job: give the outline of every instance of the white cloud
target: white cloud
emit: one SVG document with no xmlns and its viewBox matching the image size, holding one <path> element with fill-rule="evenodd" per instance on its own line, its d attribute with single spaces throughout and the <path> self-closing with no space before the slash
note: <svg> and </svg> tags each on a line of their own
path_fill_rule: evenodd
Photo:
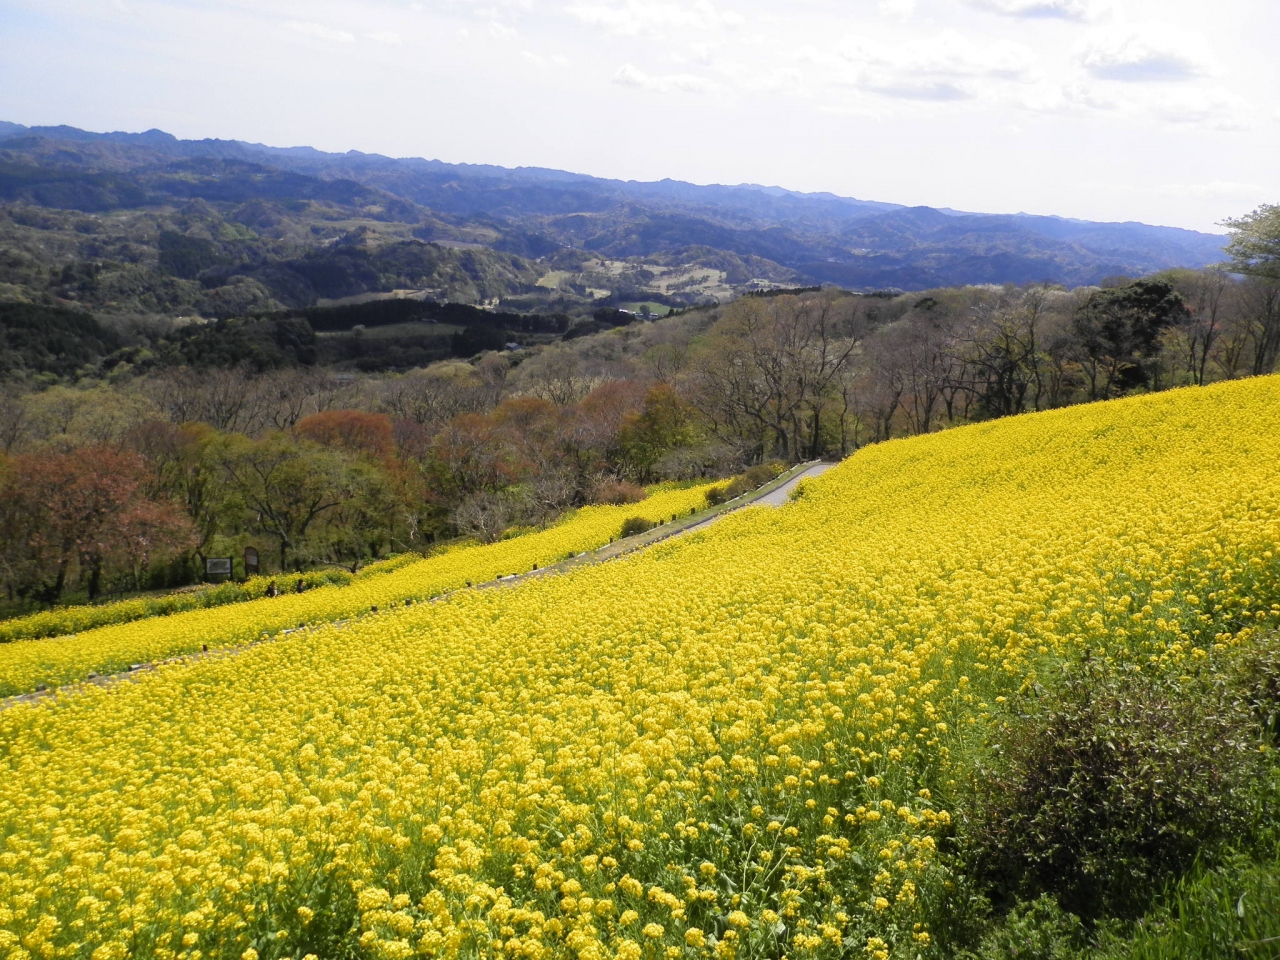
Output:
<svg viewBox="0 0 1280 960">
<path fill-rule="evenodd" d="M 1202 89 L 1192 84 L 1175 86 L 1134 84 L 1121 88 L 1105 82 L 1086 80 L 1082 82 L 1034 85 L 1018 97 L 1018 106 L 1035 113 L 1124 117 L 1126 122 L 1154 120 L 1162 124 L 1199 127 L 1206 130 L 1237 131 L 1252 127 L 1256 115 L 1248 102 L 1233 92 L 1217 88 Z"/>
<path fill-rule="evenodd" d="M 1253 119 L 1249 105 L 1235 94 L 1220 90 L 1189 90 L 1182 94 L 1161 96 L 1152 103 L 1151 111 L 1154 116 L 1168 123 L 1189 125 L 1224 131 L 1238 131 L 1252 127 Z"/>
<path fill-rule="evenodd" d="M 715 60 L 716 55 L 719 51 L 719 45 L 714 45 L 702 42 L 695 41 L 688 44 L 684 54 L 674 53 L 675 58 L 682 62 L 691 61 L 709 67 Z"/>
<path fill-rule="evenodd" d="M 909 44 L 890 46 L 880 44 L 852 43 L 839 53 L 844 65 L 834 68 L 834 82 L 839 85 L 857 87 L 893 98 L 910 100 L 945 101 L 969 99 L 975 96 L 975 85 L 995 81 L 1025 81 L 1032 76 L 1034 60 L 1029 50 L 1016 45 L 992 43 L 978 44 L 950 29 L 930 37 L 917 37 Z"/>
<path fill-rule="evenodd" d="M 968 0 L 972 6 L 1002 15 L 1014 17 L 1077 20 L 1086 20 L 1097 14 L 1096 6 L 1087 0 Z"/>
<path fill-rule="evenodd" d="M 374 41 L 391 45 L 401 45 L 402 39 L 398 33 L 389 31 L 384 32 L 376 32 L 365 34 L 366 38 Z"/>
<path fill-rule="evenodd" d="M 557 54 L 548 57 L 540 55 L 528 50 L 522 50 L 522 57 L 531 64 L 540 68 L 555 66 L 556 67 L 563 67 L 568 65 L 569 61 L 563 55 Z"/>
<path fill-rule="evenodd" d="M 870 89 L 885 96 L 898 99 L 928 101 L 951 101 L 972 99 L 973 93 L 961 85 L 948 81 L 932 81 L 927 80 L 911 82 L 891 82 L 870 85 Z"/>
<path fill-rule="evenodd" d="M 353 34 L 318 23 L 310 22 L 289 21 L 284 25 L 292 31 L 303 35 L 325 40 L 345 43 L 354 42 L 356 38 Z"/>
<path fill-rule="evenodd" d="M 878 9 L 882 15 L 899 19 L 907 19 L 914 13 L 916 4 L 915 0 L 879 0 Z"/>
<path fill-rule="evenodd" d="M 1168 184 L 1156 188 L 1156 193 L 1161 195 L 1175 197 L 1218 198 L 1234 198 L 1239 197 L 1248 198 L 1264 196 L 1267 192 L 1265 187 L 1255 184 L 1216 180 L 1211 182 L 1199 184 Z"/>
<path fill-rule="evenodd" d="M 738 27 L 745 22 L 742 16 L 733 11 L 718 9 L 708 0 L 696 0 L 690 3 L 675 3 L 662 0 L 625 0 L 621 3 L 600 2 L 596 0 L 587 0 L 564 8 L 566 12 L 584 23 L 624 36 L 661 37 L 670 34 L 697 34 Z"/>
<path fill-rule="evenodd" d="M 672 74 L 656 76 L 648 74 L 628 62 L 613 75 L 612 83 L 662 93 L 710 93 L 715 85 L 706 78 L 688 74 Z"/>
<path fill-rule="evenodd" d="M 847 61 L 878 69 L 891 70 L 903 75 L 958 78 L 996 77 L 1016 80 L 1029 72 L 1035 60 L 1029 50 L 1016 45 L 973 41 L 954 30 L 945 30 L 932 36 L 916 36 L 911 43 L 892 46 L 853 44 L 841 53 Z"/>
<path fill-rule="evenodd" d="M 751 98 L 765 96 L 778 96 L 790 98 L 804 98 L 811 92 L 804 67 L 796 63 L 745 63 L 730 61 L 716 61 L 713 68 L 719 75 L 713 85 L 716 91 L 729 90 L 751 102 Z"/>
<path fill-rule="evenodd" d="M 1048 83 L 1028 89 L 1017 101 L 1021 107 L 1032 112 L 1051 114 L 1057 113 L 1068 114 L 1104 113 L 1118 110 L 1121 104 L 1095 83 L 1072 83 L 1060 84 Z"/>
<path fill-rule="evenodd" d="M 1173 43 L 1154 41 L 1135 34 L 1098 41 L 1087 45 L 1080 53 L 1079 62 L 1090 74 L 1099 79 L 1126 82 L 1163 82 L 1187 80 L 1202 75 L 1206 70 L 1196 57 Z"/>
</svg>

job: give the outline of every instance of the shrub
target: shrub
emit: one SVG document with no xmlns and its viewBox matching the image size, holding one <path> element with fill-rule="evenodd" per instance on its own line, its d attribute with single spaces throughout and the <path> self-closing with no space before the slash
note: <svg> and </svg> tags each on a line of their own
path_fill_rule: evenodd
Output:
<svg viewBox="0 0 1280 960">
<path fill-rule="evenodd" d="M 1273 743 L 1280 739 L 1280 635 L 1271 634 L 1255 638 L 1252 642 L 1237 651 L 1229 668 L 1228 681 L 1234 688 L 1238 689 L 1267 738 Z"/>
<path fill-rule="evenodd" d="M 518 525 L 509 527 L 502 532 L 501 537 L 501 541 L 507 541 L 512 540 L 538 532 L 540 528 L 536 526 L 528 525 Z"/>
<path fill-rule="evenodd" d="M 773 460 L 750 467 L 740 478 L 744 486 L 744 490 L 753 490 L 776 478 L 788 468 L 783 461 Z"/>
<path fill-rule="evenodd" d="M 740 476 L 736 476 L 720 489 L 724 498 L 717 502 L 721 503 L 762 487 L 788 467 L 781 460 L 772 460 L 767 463 L 757 463 Z M 712 502 L 713 508 L 717 504 Z M 707 501 L 710 502 L 710 494 Z"/>
<path fill-rule="evenodd" d="M 706 492 L 705 497 L 707 505 L 710 507 L 721 505 L 731 499 L 733 495 L 728 492 L 730 486 L 727 484 L 709 488 Z"/>
<path fill-rule="evenodd" d="M 710 491 L 708 495 L 708 503 L 713 506 L 741 496 L 757 489 L 777 477 L 786 469 L 786 465 L 780 461 L 770 461 L 766 463 L 753 466 L 721 487 L 716 488 L 721 499 L 712 502 Z"/>
<path fill-rule="evenodd" d="M 655 523 L 643 517 L 636 516 L 625 519 L 621 527 L 619 538 L 624 538 L 646 532 L 656 526 Z"/>
<path fill-rule="evenodd" d="M 1084 956 L 1088 941 L 1084 926 L 1076 916 L 1063 910 L 1052 897 L 1044 896 L 1028 903 L 1018 903 L 999 924 L 990 929 L 975 951 L 962 953 L 963 960 L 1021 960 L 1028 957 L 1037 960 L 1075 960 Z"/>
<path fill-rule="evenodd" d="M 603 482 L 596 488 L 596 503 L 612 505 L 620 505 L 639 502 L 646 498 L 646 491 L 638 485 L 621 480 Z"/>
<path fill-rule="evenodd" d="M 1051 893 L 1064 908 L 1086 919 L 1137 916 L 1165 883 L 1182 875 L 1198 859 L 1211 863 L 1230 842 L 1248 837 L 1257 822 L 1257 784 L 1263 759 L 1258 749 L 1258 728 L 1248 705 L 1209 661 L 1192 676 L 1145 672 L 1136 667 L 1119 667 L 1088 657 L 1066 668 L 1056 691 L 1001 725 L 993 751 L 994 761 L 977 767 L 977 795 L 965 842 L 971 869 L 997 904 Z"/>
</svg>

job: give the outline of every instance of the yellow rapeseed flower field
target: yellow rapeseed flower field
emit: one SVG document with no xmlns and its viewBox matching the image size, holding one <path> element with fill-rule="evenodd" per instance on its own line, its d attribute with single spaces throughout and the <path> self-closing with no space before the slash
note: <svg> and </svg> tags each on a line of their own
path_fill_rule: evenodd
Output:
<svg viewBox="0 0 1280 960">
<path fill-rule="evenodd" d="M 392 562 L 386 574 L 374 569 L 348 584 L 315 588 L 300 594 L 288 593 L 292 580 L 285 574 L 278 579 L 286 594 L 219 607 L 197 609 L 91 629 L 69 636 L 0 644 L 0 697 L 30 691 L 43 684 L 51 687 L 86 678 L 91 673 L 108 674 L 125 670 L 131 665 L 197 651 L 240 645 L 297 625 L 331 622 L 404 601 L 426 599 L 454 589 L 551 564 L 578 553 L 600 547 L 616 537 L 625 518 L 637 516 L 659 523 L 705 505 L 707 491 L 714 483 L 685 487 L 658 487 L 639 503 L 611 506 L 590 506 L 578 510 L 548 529 L 489 545 L 470 544 L 406 564 Z"/>
<path fill-rule="evenodd" d="M 995 705 L 1077 650 L 1180 662 L 1241 639 L 1280 607 L 1280 379 L 1268 378 L 1039 414 L 864 449 L 780 509 L 753 508 L 620 561 L 306 631 L 226 657 L 162 668 L 136 682 L 0 712 L 0 953 L 10 957 L 159 958 L 456 957 L 669 960 L 700 958 L 926 956 L 933 949 L 926 908 L 950 881 L 937 851 L 966 771 L 963 760 Z"/>
</svg>

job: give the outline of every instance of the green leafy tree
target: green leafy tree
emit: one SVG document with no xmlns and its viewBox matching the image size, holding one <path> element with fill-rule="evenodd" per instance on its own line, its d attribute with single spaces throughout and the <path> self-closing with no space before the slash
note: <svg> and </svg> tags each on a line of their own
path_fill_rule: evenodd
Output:
<svg viewBox="0 0 1280 960">
<path fill-rule="evenodd" d="M 1226 249 L 1229 258 L 1228 269 L 1251 278 L 1245 297 L 1249 304 L 1248 333 L 1253 355 L 1252 374 L 1265 374 L 1273 371 L 1280 356 L 1280 204 L 1263 205 L 1244 217 L 1223 221 L 1232 235 Z"/>
<path fill-rule="evenodd" d="M 249 526 L 276 539 L 279 545 L 280 570 L 289 569 L 291 559 L 298 565 L 309 532 L 316 521 L 342 504 L 345 497 L 342 457 L 311 442 L 299 440 L 285 433 L 271 433 L 256 441 L 237 436 L 229 437 L 223 462 L 226 477 L 242 501 L 251 519 Z"/>
<path fill-rule="evenodd" d="M 628 472 L 641 482 L 652 479 L 654 468 L 666 453 L 674 449 L 692 444 L 697 438 L 693 425 L 692 410 L 667 384 L 657 384 L 648 391 L 641 409 L 626 416 L 619 437 L 622 459 Z"/>
<path fill-rule="evenodd" d="M 149 486 L 153 496 L 180 504 L 196 530 L 193 552 L 203 564 L 209 545 L 219 533 L 236 526 L 241 504 L 229 488 L 221 471 L 226 437 L 205 423 L 174 424 L 162 421 L 150 421 L 134 429 L 128 437 L 128 444 L 151 463 L 152 473 Z"/>
<path fill-rule="evenodd" d="M 1280 204 L 1261 205 L 1247 216 L 1227 220 L 1222 223 L 1230 232 L 1231 238 L 1226 248 L 1229 259 L 1229 266 L 1232 271 L 1241 274 L 1265 277 L 1280 282 Z"/>
<path fill-rule="evenodd" d="M 1180 296 L 1169 283 L 1155 280 L 1139 280 L 1126 286 L 1100 290 L 1090 296 L 1075 315 L 1073 326 L 1076 339 L 1077 357 L 1089 385 L 1089 400 L 1105 399 L 1135 388 L 1147 386 L 1151 380 L 1147 362 L 1157 355 L 1161 332 L 1186 317 L 1187 310 Z"/>
<path fill-rule="evenodd" d="M 338 497 L 336 505 L 324 513 L 313 534 L 307 538 L 306 550 L 315 559 L 325 562 L 340 564 L 354 574 L 367 558 L 380 556 L 394 536 L 398 518 L 403 514 L 403 505 L 392 477 L 376 463 L 363 458 L 342 457 L 336 476 Z"/>
</svg>

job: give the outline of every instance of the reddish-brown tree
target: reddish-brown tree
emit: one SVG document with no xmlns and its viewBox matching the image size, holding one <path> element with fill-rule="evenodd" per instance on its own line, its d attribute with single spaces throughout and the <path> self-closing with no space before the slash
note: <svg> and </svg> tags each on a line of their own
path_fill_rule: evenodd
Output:
<svg viewBox="0 0 1280 960">
<path fill-rule="evenodd" d="M 579 478 L 580 485 L 585 489 L 593 487 L 602 476 L 612 473 L 611 460 L 616 451 L 620 432 L 627 416 L 642 407 L 647 390 L 644 384 L 633 381 L 613 381 L 600 385 L 578 403 L 566 410 L 563 419 L 561 444 L 565 462 L 572 466 Z"/>
<path fill-rule="evenodd" d="M 396 448 L 395 435 L 391 419 L 386 415 L 355 410 L 346 409 L 319 412 L 303 418 L 294 427 L 295 435 L 326 447 L 368 456 L 373 459 L 387 462 L 394 458 Z"/>
<path fill-rule="evenodd" d="M 5 554 L 11 592 L 52 603 L 61 598 L 72 572 L 78 569 L 91 599 L 99 595 L 104 575 L 130 570 L 136 578 L 156 553 L 189 549 L 196 539 L 191 523 L 170 504 L 155 501 L 146 495 L 147 465 L 139 455 L 102 448 L 86 448 L 70 453 L 27 454 L 12 458 L 3 481 L 0 549 Z"/>
</svg>

